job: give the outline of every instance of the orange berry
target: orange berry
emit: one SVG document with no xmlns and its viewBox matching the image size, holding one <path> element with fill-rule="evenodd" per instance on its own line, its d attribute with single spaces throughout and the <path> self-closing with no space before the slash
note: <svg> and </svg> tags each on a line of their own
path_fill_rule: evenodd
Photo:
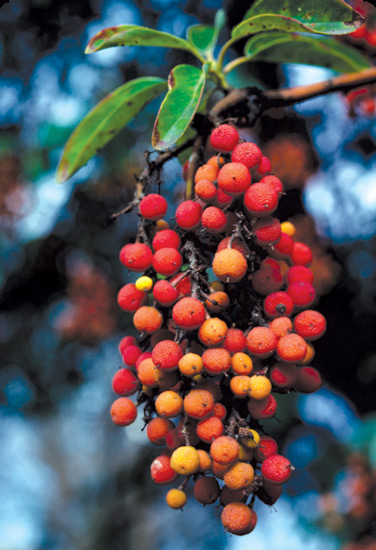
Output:
<svg viewBox="0 0 376 550">
<path fill-rule="evenodd" d="M 272 385 L 269 379 L 266 376 L 257 374 L 250 377 L 250 384 L 249 397 L 254 399 L 261 400 L 267 397 L 270 393 L 272 389 Z"/>
<path fill-rule="evenodd" d="M 195 184 L 195 193 L 202 201 L 211 203 L 210 202 L 214 200 L 217 194 L 217 188 L 212 181 L 206 179 L 202 179 Z"/>
<path fill-rule="evenodd" d="M 249 170 L 243 163 L 231 162 L 224 165 L 220 170 L 217 179 L 218 185 L 224 192 L 230 196 L 236 196 L 245 192 L 249 187 L 251 183 L 251 176 Z"/>
<path fill-rule="evenodd" d="M 212 313 L 220 313 L 224 311 L 230 304 L 230 299 L 227 293 L 222 291 L 218 291 L 209 295 L 205 302 L 207 309 Z"/>
<path fill-rule="evenodd" d="M 158 383 L 159 376 L 159 372 L 152 359 L 153 358 L 145 358 L 139 365 L 137 370 L 137 374 L 139 379 L 142 384 L 150 388 L 154 388 L 157 387 Z"/>
<path fill-rule="evenodd" d="M 167 494 L 166 497 L 166 502 L 169 507 L 173 509 L 182 509 L 186 503 L 187 501 L 187 497 L 184 491 L 180 489 L 170 489 Z"/>
<path fill-rule="evenodd" d="M 183 400 L 181 396 L 176 392 L 169 390 L 160 393 L 155 402 L 155 407 L 158 415 L 167 418 L 172 418 L 178 416 L 182 412 L 183 406 Z"/>
<path fill-rule="evenodd" d="M 201 356 L 195 353 L 187 353 L 180 359 L 178 365 L 180 373 L 189 378 L 191 378 L 196 375 L 201 373 L 203 369 L 203 362 Z"/>
<path fill-rule="evenodd" d="M 206 443 L 210 443 L 214 440 L 219 437 L 223 434 L 224 428 L 222 421 L 216 416 L 212 416 L 198 422 L 196 429 L 196 433 L 201 440 Z"/>
<path fill-rule="evenodd" d="M 278 340 L 277 347 L 277 353 L 279 357 L 282 361 L 295 362 L 300 361 L 305 358 L 307 351 L 307 345 L 305 341 L 302 337 L 297 334 L 289 333 Z"/>
<path fill-rule="evenodd" d="M 281 316 L 283 317 L 278 317 L 270 322 L 269 325 L 270 329 L 274 332 L 278 339 L 284 336 L 289 332 L 293 331 L 293 324 L 290 318 L 285 316 Z"/>
<path fill-rule="evenodd" d="M 213 396 L 209 391 L 202 389 L 193 389 L 185 396 L 184 401 L 184 410 L 187 415 L 191 417 L 196 419 L 200 419 L 204 418 L 209 415 L 212 411 L 214 406 L 214 400 Z"/>
<path fill-rule="evenodd" d="M 315 350 L 313 346 L 310 342 L 307 342 L 307 350 L 306 355 L 303 360 L 297 361 L 298 364 L 303 365 L 309 365 L 314 357 L 315 355 Z"/>
<path fill-rule="evenodd" d="M 252 466 L 244 462 L 236 462 L 231 465 L 224 475 L 223 479 L 226 486 L 233 490 L 243 489 L 249 487 L 252 482 L 254 478 L 254 470 Z"/>
<path fill-rule="evenodd" d="M 209 375 L 214 376 L 221 374 L 223 372 L 227 372 L 231 367 L 231 357 L 228 351 L 223 348 L 210 348 L 204 352 L 202 357 L 204 369 Z"/>
<path fill-rule="evenodd" d="M 230 384 L 230 388 L 233 393 L 237 398 L 242 399 L 248 397 L 248 393 L 250 389 L 250 376 L 238 375 L 231 378 Z"/>
<path fill-rule="evenodd" d="M 209 318 L 203 322 L 198 332 L 198 336 L 201 342 L 207 347 L 213 347 L 221 345 L 223 342 L 228 328 L 225 322 L 218 318 Z"/>
<path fill-rule="evenodd" d="M 148 306 L 141 306 L 135 313 L 133 319 L 133 323 L 136 329 L 140 332 L 144 332 L 147 334 L 151 334 L 155 332 L 161 328 L 163 320 L 162 314 L 154 307 Z"/>
<path fill-rule="evenodd" d="M 277 337 L 271 329 L 267 327 L 253 327 L 247 336 L 247 347 L 250 352 L 257 357 L 262 358 L 266 358 L 272 355 L 276 349 L 278 341 Z"/>
<path fill-rule="evenodd" d="M 197 183 L 204 178 L 213 182 L 215 181 L 219 172 L 219 167 L 212 164 L 205 164 L 200 167 L 197 170 L 194 178 L 194 182 Z"/>
<path fill-rule="evenodd" d="M 213 270 L 216 277 L 223 282 L 228 283 L 235 283 L 240 281 L 245 275 L 247 271 L 247 262 L 243 254 L 241 254 L 238 250 L 231 248 L 226 248 L 216 253 L 213 260 Z"/>
<path fill-rule="evenodd" d="M 213 461 L 223 465 L 229 465 L 237 459 L 239 451 L 239 444 L 233 437 L 229 436 L 221 436 L 211 443 L 210 452 Z"/>
<path fill-rule="evenodd" d="M 199 457 L 199 465 L 198 472 L 201 473 L 205 473 L 209 471 L 210 471 L 212 464 L 212 460 L 209 454 L 205 451 L 201 449 L 197 450 Z"/>
<path fill-rule="evenodd" d="M 194 330 L 200 327 L 204 321 L 206 316 L 205 309 L 202 303 L 195 298 L 186 297 L 179 300 L 173 307 L 172 314 L 173 319 L 180 328 L 187 330 Z"/>
<path fill-rule="evenodd" d="M 120 397 L 113 402 L 110 412 L 112 420 L 116 425 L 121 426 L 126 426 L 132 424 L 135 420 L 137 416 L 137 409 L 134 403 L 127 397 Z"/>
<path fill-rule="evenodd" d="M 202 504 L 205 505 L 214 503 L 218 498 L 220 493 L 220 489 L 219 485 L 217 481 L 214 477 L 204 476 L 197 479 L 194 485 L 194 496 L 197 501 Z"/>
<path fill-rule="evenodd" d="M 181 446 L 174 450 L 171 456 L 170 464 L 174 471 L 180 475 L 190 475 L 197 472 L 200 462 L 198 453 L 194 446 Z"/>
<path fill-rule="evenodd" d="M 220 464 L 214 460 L 212 460 L 212 464 L 211 469 L 214 476 L 219 479 L 223 479 L 224 474 L 230 466 L 230 464 Z"/>
<path fill-rule="evenodd" d="M 158 445 L 166 445 L 166 436 L 169 431 L 175 427 L 173 423 L 169 420 L 164 418 L 156 417 L 151 420 L 147 425 L 146 429 L 146 433 L 148 438 L 153 444 Z"/>
<path fill-rule="evenodd" d="M 225 158 L 221 155 L 217 155 L 213 156 L 208 160 L 207 164 L 215 166 L 219 168 L 221 168 L 225 163 Z"/>
<path fill-rule="evenodd" d="M 221 521 L 225 529 L 230 533 L 238 535 L 244 535 L 250 533 L 255 527 L 257 520 L 257 516 L 253 509 L 249 508 L 246 504 L 239 502 L 232 502 L 225 506 L 222 511 L 221 517 Z"/>
<path fill-rule="evenodd" d="M 326 327 L 326 320 L 324 316 L 317 311 L 313 310 L 306 310 L 296 315 L 294 322 L 294 327 L 296 332 L 306 340 L 313 341 L 321 337 L 325 333 Z"/>
<path fill-rule="evenodd" d="M 213 411 L 213 415 L 218 417 L 221 421 L 224 421 L 226 418 L 227 414 L 227 410 L 225 406 L 221 403 L 215 403 L 214 406 Z"/>
<path fill-rule="evenodd" d="M 239 375 L 247 375 L 251 373 L 253 369 L 253 363 L 251 358 L 246 354 L 242 352 L 238 352 L 233 355 L 231 361 L 232 371 Z"/>
</svg>

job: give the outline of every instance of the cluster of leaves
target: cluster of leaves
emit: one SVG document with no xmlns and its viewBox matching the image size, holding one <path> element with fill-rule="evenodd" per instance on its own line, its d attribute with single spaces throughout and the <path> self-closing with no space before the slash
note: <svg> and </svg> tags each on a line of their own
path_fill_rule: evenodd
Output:
<svg viewBox="0 0 376 550">
<path fill-rule="evenodd" d="M 152 145 L 156 150 L 163 151 L 178 143 L 183 136 L 187 137 L 187 131 L 196 112 L 205 113 L 209 101 L 216 90 L 226 94 L 230 88 L 228 76 L 235 68 L 244 63 L 263 61 L 278 63 L 302 63 L 327 67 L 338 72 L 355 72 L 371 67 L 368 59 L 351 46 L 327 35 L 348 34 L 355 31 L 363 22 L 361 16 L 342 0 L 305 0 L 298 2 L 291 0 L 257 0 L 246 13 L 244 19 L 231 30 L 231 37 L 221 47 L 217 47 L 218 40 L 225 23 L 224 10 L 217 11 L 214 26 L 194 25 L 188 29 L 186 40 L 167 33 L 140 26 L 126 24 L 102 30 L 91 39 L 85 53 L 92 53 L 115 46 L 153 46 L 179 49 L 190 53 L 196 60 L 196 65 L 180 64 L 172 69 L 167 80 L 153 76 L 137 78 L 121 86 L 104 98 L 79 124 L 67 142 L 57 173 L 57 181 L 62 182 L 67 180 L 105 145 L 142 109 L 155 98 L 167 90 L 158 112 L 152 135 Z M 229 51 L 233 44 L 249 37 L 245 42 L 243 55 L 235 58 Z"/>
</svg>

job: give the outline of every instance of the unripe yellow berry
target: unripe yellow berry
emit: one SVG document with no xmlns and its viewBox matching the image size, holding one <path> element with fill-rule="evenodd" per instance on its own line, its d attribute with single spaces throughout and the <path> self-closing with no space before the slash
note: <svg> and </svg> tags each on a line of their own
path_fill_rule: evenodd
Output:
<svg viewBox="0 0 376 550">
<path fill-rule="evenodd" d="M 198 453 L 195 447 L 191 446 L 181 446 L 174 451 L 171 456 L 170 464 L 173 470 L 177 473 L 181 475 L 190 475 L 197 472 L 200 464 L 200 461 Z"/>
<path fill-rule="evenodd" d="M 281 229 L 283 233 L 285 233 L 291 237 L 292 237 L 295 235 L 296 229 L 294 225 L 290 222 L 286 221 L 281 223 Z"/>
<path fill-rule="evenodd" d="M 214 291 L 217 292 L 223 291 L 225 290 L 225 286 L 221 281 L 217 280 L 211 282 L 211 286 Z"/>
<path fill-rule="evenodd" d="M 148 292 L 152 289 L 153 285 L 153 281 L 150 277 L 146 276 L 141 276 L 143 277 L 138 278 L 136 282 L 135 283 L 136 289 L 140 291 Z"/>
<path fill-rule="evenodd" d="M 186 503 L 187 501 L 187 497 L 184 491 L 180 489 L 170 489 L 167 494 L 166 497 L 166 501 L 169 507 L 173 509 L 182 509 Z"/>
</svg>

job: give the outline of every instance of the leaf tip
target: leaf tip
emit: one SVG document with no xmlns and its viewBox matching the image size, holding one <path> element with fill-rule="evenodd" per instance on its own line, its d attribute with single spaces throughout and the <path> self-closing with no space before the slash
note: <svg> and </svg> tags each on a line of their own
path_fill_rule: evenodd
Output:
<svg viewBox="0 0 376 550">
<path fill-rule="evenodd" d="M 71 175 L 69 171 L 69 163 L 64 159 L 62 159 L 58 166 L 56 173 L 55 179 L 57 184 L 62 184 L 66 182 L 69 178 Z"/>
</svg>

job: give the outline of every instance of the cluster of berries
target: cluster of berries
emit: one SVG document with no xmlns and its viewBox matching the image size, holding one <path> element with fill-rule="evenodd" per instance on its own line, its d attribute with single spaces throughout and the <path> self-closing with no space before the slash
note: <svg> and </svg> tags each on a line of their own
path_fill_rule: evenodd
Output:
<svg viewBox="0 0 376 550">
<path fill-rule="evenodd" d="M 314 354 L 312 343 L 326 331 L 326 320 L 320 313 L 309 308 L 315 300 L 312 271 L 306 266 L 313 260 L 309 246 L 293 240 L 294 228 L 290 222 L 281 223 L 270 215 L 276 210 L 283 188 L 281 181 L 272 175 L 270 163 L 254 143 L 240 142 L 238 132 L 230 125 L 223 124 L 212 131 L 210 142 L 219 154 L 197 169 L 195 176 L 195 199 L 182 202 L 175 212 L 176 229 L 169 229 L 163 219 L 168 205 L 160 194 L 145 195 L 139 203 L 143 242 L 125 245 L 120 252 L 120 262 L 130 270 L 144 273 L 135 283 L 126 284 L 118 293 L 118 303 L 123 310 L 133 313 L 133 325 L 140 333 L 139 339 L 126 335 L 118 345 L 125 365 L 116 372 L 113 379 L 113 389 L 118 396 L 110 409 L 114 423 L 121 426 L 131 425 L 137 415 L 137 406 L 129 397 L 136 393 L 138 406 L 143 403 L 147 437 L 154 445 L 166 447 L 151 464 L 151 478 L 158 484 L 172 484 L 179 475 L 185 477 L 178 487 L 170 490 L 166 498 L 169 507 L 180 509 L 186 504 L 185 486 L 191 476 L 194 481 L 194 497 L 204 505 L 219 501 L 223 508 L 221 519 L 226 530 L 241 536 L 252 531 L 258 519 L 252 505 L 256 497 L 270 506 L 278 499 L 294 468 L 289 460 L 278 453 L 277 441 L 266 434 L 260 421 L 274 417 L 278 403 L 273 394 L 295 391 L 309 393 L 318 389 L 322 382 L 319 372 L 309 364 Z"/>
</svg>

